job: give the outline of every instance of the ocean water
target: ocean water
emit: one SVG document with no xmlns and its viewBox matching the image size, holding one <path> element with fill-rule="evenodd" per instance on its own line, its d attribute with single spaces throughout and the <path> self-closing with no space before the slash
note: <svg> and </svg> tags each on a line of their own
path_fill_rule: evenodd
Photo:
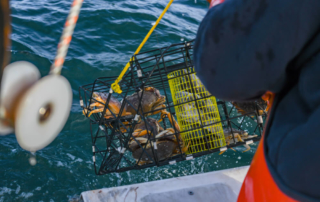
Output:
<svg viewBox="0 0 320 202">
<path fill-rule="evenodd" d="M 89 122 L 82 114 L 79 104 L 78 86 L 93 82 L 95 78 L 102 76 L 111 76 L 119 74 L 122 69 L 162 11 L 168 1 L 148 0 L 136 0 L 132 1 L 116 0 L 95 0 L 93 1 L 84 1 L 62 73 L 70 81 L 73 91 L 73 104 L 67 124 L 56 139 L 46 148 L 36 153 L 37 161 L 36 166 L 31 166 L 28 161 L 30 154 L 19 147 L 14 134 L 0 137 L 0 202 L 7 201 L 67 201 L 71 197 L 79 194 L 83 191 L 138 183 L 189 175 L 242 166 L 250 164 L 255 151 L 255 144 L 249 152 L 243 153 L 244 147 L 236 148 L 237 152 L 229 150 L 222 155 L 216 153 L 201 157 L 191 161 L 182 162 L 172 166 L 156 167 L 135 171 L 96 176 L 93 169 L 91 140 Z M 71 4 L 71 0 L 11 0 L 12 35 L 11 62 L 23 60 L 31 62 L 39 68 L 42 76 L 47 75 L 56 52 L 56 48 Z M 204 0 L 176 0 L 166 14 L 142 50 L 146 50 L 164 46 L 195 38 L 198 26 L 208 9 L 208 3 Z"/>
</svg>

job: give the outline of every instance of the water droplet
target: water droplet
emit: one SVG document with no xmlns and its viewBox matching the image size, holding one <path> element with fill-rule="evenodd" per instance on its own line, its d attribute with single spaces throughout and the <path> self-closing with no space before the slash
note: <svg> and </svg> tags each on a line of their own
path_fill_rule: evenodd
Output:
<svg viewBox="0 0 320 202">
<path fill-rule="evenodd" d="M 35 166 L 37 162 L 36 159 L 36 157 L 35 152 L 31 152 L 30 155 L 29 162 L 31 166 Z"/>
<path fill-rule="evenodd" d="M 152 25 L 153 26 L 157 23 L 155 22 L 151 23 Z"/>
<path fill-rule="evenodd" d="M 195 3 L 197 3 L 197 0 L 195 0 Z"/>
<path fill-rule="evenodd" d="M 184 41 L 184 38 L 181 38 L 181 41 Z"/>
<path fill-rule="evenodd" d="M 29 158 L 29 162 L 31 166 L 35 166 L 37 162 L 35 157 L 33 156 Z"/>
</svg>

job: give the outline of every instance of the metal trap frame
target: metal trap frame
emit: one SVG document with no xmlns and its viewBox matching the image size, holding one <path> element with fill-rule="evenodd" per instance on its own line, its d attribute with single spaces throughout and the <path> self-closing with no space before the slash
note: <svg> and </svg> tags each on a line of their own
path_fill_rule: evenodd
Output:
<svg viewBox="0 0 320 202">
<path fill-rule="evenodd" d="M 84 113 L 90 121 L 90 126 L 92 142 L 93 160 L 96 174 L 101 175 L 114 172 L 122 172 L 135 169 L 143 169 L 149 167 L 167 165 L 201 156 L 215 152 L 223 152 L 229 148 L 243 145 L 247 145 L 260 140 L 266 114 L 259 114 L 259 105 L 254 102 L 250 103 L 257 109 L 244 114 L 238 113 L 237 109 L 233 107 L 231 103 L 219 100 L 207 92 L 196 76 L 193 66 L 193 41 L 170 45 L 172 46 L 147 51 L 133 56 L 129 70 L 119 83 L 123 93 L 117 94 L 112 92 L 111 85 L 118 77 L 100 77 L 90 84 L 79 87 L 80 103 Z M 186 108 L 193 108 L 191 119 L 180 119 Z M 181 100 L 176 96 L 188 90 L 188 100 L 184 95 Z M 178 91 L 174 91 L 172 82 L 176 79 L 178 87 Z M 240 131 L 249 131 L 249 135 L 243 135 Z"/>
</svg>

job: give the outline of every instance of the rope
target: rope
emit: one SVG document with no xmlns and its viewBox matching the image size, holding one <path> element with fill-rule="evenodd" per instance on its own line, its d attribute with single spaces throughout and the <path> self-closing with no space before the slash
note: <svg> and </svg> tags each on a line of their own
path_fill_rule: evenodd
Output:
<svg viewBox="0 0 320 202">
<path fill-rule="evenodd" d="M 137 49 L 134 54 L 135 55 L 139 53 L 141 49 L 144 45 L 150 36 L 161 20 L 162 18 L 169 8 L 174 0 L 170 0 L 170 1 L 165 8 L 155 23 L 146 36 Z M 129 62 L 128 62 L 118 77 L 115 81 L 111 86 L 112 90 L 117 93 L 120 94 L 123 92 L 118 84 L 122 79 L 122 78 L 130 66 L 130 64 L 133 60 L 132 56 Z"/>
<path fill-rule="evenodd" d="M 83 0 L 74 0 L 65 24 L 63 32 L 58 45 L 58 48 L 56 56 L 54 62 L 51 67 L 50 74 L 61 74 L 61 70 L 63 66 L 65 59 L 72 37 L 74 30 L 82 4 Z"/>
</svg>

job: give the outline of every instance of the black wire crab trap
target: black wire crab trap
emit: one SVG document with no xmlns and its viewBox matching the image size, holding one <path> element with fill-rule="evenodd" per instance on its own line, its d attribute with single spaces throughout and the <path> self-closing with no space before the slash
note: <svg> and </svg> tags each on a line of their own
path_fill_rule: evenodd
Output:
<svg viewBox="0 0 320 202">
<path fill-rule="evenodd" d="M 193 66 L 193 41 L 175 44 L 168 47 L 157 49 L 134 55 L 130 68 L 119 83 L 123 94 L 112 93 L 111 85 L 118 77 L 102 77 L 95 80 L 92 84 L 84 85 L 79 88 L 80 96 L 80 103 L 83 109 L 83 113 L 90 119 L 93 155 L 93 160 L 96 174 L 100 175 L 115 172 L 121 172 L 134 169 L 142 169 L 147 167 L 167 165 L 215 152 L 223 152 L 229 148 L 244 145 L 249 149 L 248 144 L 260 140 L 265 114 L 264 110 L 266 106 L 263 101 L 244 103 L 217 101 L 215 97 L 209 94 L 196 75 Z"/>
</svg>

